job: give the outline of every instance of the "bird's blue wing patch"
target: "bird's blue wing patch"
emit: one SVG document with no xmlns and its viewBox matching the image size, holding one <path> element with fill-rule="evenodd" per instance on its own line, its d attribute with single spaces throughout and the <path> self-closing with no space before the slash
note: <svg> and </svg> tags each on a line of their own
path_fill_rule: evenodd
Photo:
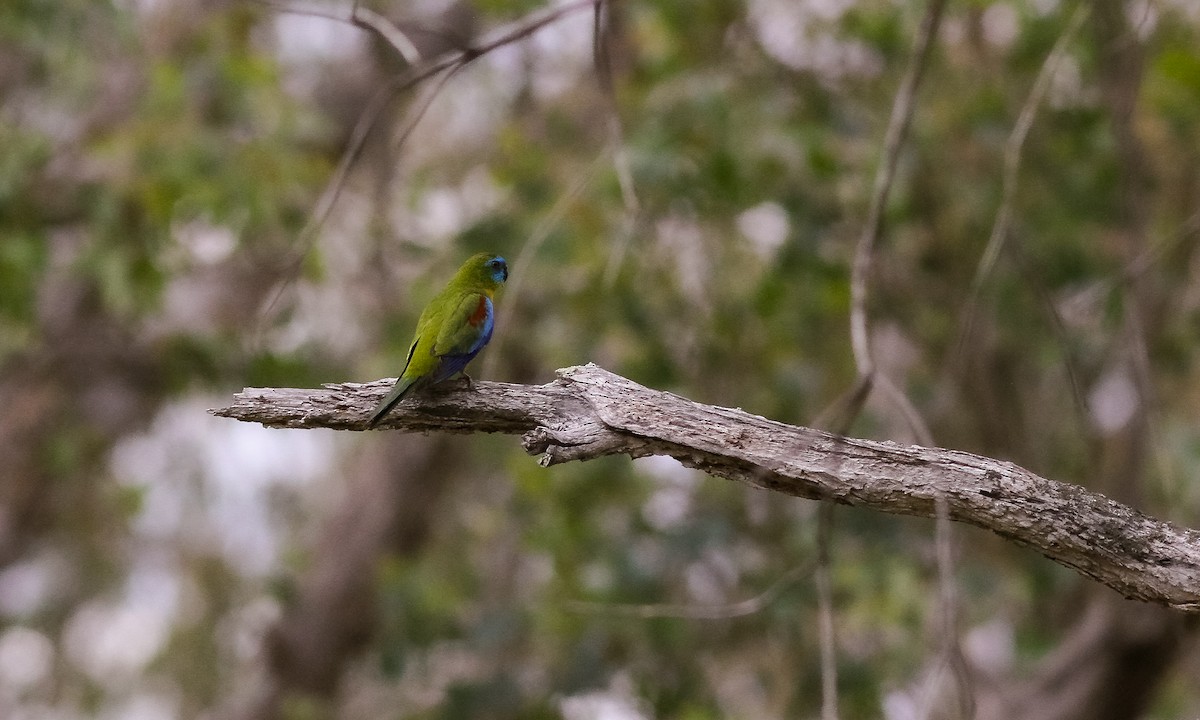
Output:
<svg viewBox="0 0 1200 720">
<path fill-rule="evenodd" d="M 468 319 L 468 324 L 477 329 L 477 334 L 475 339 L 464 353 L 450 353 L 439 356 L 439 363 L 431 378 L 431 383 L 437 383 L 445 380 L 464 370 L 473 358 L 487 345 L 491 338 L 494 330 L 494 307 L 491 299 L 483 296 L 476 310 Z"/>
</svg>

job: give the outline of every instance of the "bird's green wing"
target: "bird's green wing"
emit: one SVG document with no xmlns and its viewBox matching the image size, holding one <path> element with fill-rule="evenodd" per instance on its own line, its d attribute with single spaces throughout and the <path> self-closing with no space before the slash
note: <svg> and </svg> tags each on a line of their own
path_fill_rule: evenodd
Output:
<svg viewBox="0 0 1200 720">
<path fill-rule="evenodd" d="M 478 323 L 472 324 L 472 317 L 478 314 L 482 302 L 487 299 L 481 293 L 469 292 L 454 298 L 448 298 L 447 305 L 450 309 L 444 317 L 438 333 L 433 352 L 438 356 L 465 354 L 471 352 L 479 339 L 480 331 Z"/>
</svg>

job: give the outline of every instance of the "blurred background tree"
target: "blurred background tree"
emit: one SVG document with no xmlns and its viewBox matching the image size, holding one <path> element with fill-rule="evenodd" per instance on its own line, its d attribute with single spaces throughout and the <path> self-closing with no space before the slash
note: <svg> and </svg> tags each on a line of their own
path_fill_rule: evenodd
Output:
<svg viewBox="0 0 1200 720">
<path fill-rule="evenodd" d="M 444 75 L 387 97 L 382 90 L 411 70 L 545 9 L 529 0 L 363 2 L 411 45 L 408 59 L 382 34 L 349 22 L 351 3 L 296 6 L 246 0 L 8 0 L 0 6 L 0 663 L 0 717 L 41 718 L 783 718 L 819 716 L 821 679 L 813 588 L 816 505 L 707 477 L 660 458 L 539 469 L 510 438 L 270 431 L 205 415 L 239 387 L 372 379 L 398 373 L 417 311 L 467 253 L 484 248 L 507 255 L 514 273 L 478 377 L 545 383 L 556 368 L 592 360 L 646 385 L 804 425 L 855 381 L 847 326 L 850 269 L 893 99 L 923 7 L 875 0 L 608 1 L 597 47 L 590 4 Z M 1200 254 L 1200 5 L 1190 0 L 1097 3 L 1085 11 L 1057 0 L 949 3 L 933 47 L 877 248 L 869 308 L 877 364 L 909 396 L 941 445 L 1013 460 L 1046 477 L 1083 484 L 1183 525 L 1200 526 Z M 1200 655 L 1194 618 L 1135 603 L 974 528 L 955 528 L 960 662 L 944 668 L 932 522 L 839 511 L 831 563 L 842 717 L 961 718 L 938 676 L 957 675 L 979 718 L 1193 718 L 1200 714 Z M 890 404 L 872 399 L 852 434 L 912 442 L 910 427 Z M 1005 202 L 1010 221 L 992 262 L 983 260 Z M 760 597 L 751 614 L 721 613 L 731 602 Z M 1024 112 L 1033 120 L 1022 146 L 1011 140 Z M 716 618 L 676 617 L 679 605 Z"/>
</svg>

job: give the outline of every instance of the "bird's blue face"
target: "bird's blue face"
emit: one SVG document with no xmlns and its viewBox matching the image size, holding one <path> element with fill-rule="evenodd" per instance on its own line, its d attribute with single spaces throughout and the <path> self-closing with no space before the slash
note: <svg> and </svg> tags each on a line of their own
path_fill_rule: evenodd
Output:
<svg viewBox="0 0 1200 720">
<path fill-rule="evenodd" d="M 504 258 L 499 256 L 494 256 L 487 262 L 487 266 L 491 274 L 493 281 L 498 284 L 503 283 L 508 279 L 508 267 Z"/>
</svg>

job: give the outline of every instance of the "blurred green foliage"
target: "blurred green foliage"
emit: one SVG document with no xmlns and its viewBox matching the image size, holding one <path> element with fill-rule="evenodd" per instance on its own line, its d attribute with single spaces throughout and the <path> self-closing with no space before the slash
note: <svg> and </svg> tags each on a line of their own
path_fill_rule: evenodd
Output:
<svg viewBox="0 0 1200 720">
<path fill-rule="evenodd" d="M 557 41 L 529 42 L 503 60 L 484 58 L 451 80 L 407 145 L 395 144 L 410 95 L 384 111 L 319 233 L 302 236 L 369 96 L 387 78 L 365 52 L 289 57 L 288 16 L 266 5 L 13 0 L 0 5 L 0 371 L 22 448 L 5 506 L 26 519 L 5 542 L 4 562 L 19 564 L 40 551 L 64 556 L 63 587 L 31 616 L 5 610 L 0 635 L 24 622 L 54 641 L 52 678 L 0 698 L 0 711 L 44 705 L 85 713 L 109 711 L 137 688 L 164 689 L 176 717 L 195 717 L 246 690 L 269 619 L 288 608 L 296 591 L 271 594 L 269 576 L 306 571 L 322 519 L 370 463 L 357 462 L 385 437 L 341 438 L 319 481 L 244 489 L 262 505 L 278 565 L 268 573 L 238 566 L 239 548 L 214 550 L 248 520 L 221 516 L 208 531 L 189 524 L 223 502 L 202 438 L 171 434 L 172 409 L 246 385 L 306 386 L 397 372 L 417 311 L 464 254 L 486 248 L 507 254 L 514 276 L 486 362 L 486 378 L 546 383 L 558 367 L 594 361 L 645 384 L 793 423 L 809 423 L 855 380 L 848 338 L 849 268 L 871 191 L 885 125 L 918 19 L 915 6 L 867 0 L 822 13 L 802 2 L 615 2 L 615 96 L 605 97 L 590 65 L 590 17 L 566 18 Z M 1195 470 L 1200 462 L 1196 197 L 1200 182 L 1200 23 L 1179 4 L 1164 3 L 1134 35 L 1145 60 L 1132 114 L 1146 181 L 1135 204 L 1112 110 L 1103 101 L 1099 37 L 1086 28 L 1073 38 L 1024 147 L 1006 252 L 967 304 L 1002 194 L 1005 145 L 1036 78 L 1073 9 L 1048 2 L 950 4 L 888 205 L 869 303 L 880 364 L 912 398 L 941 444 L 1010 459 L 1057 480 L 1089 484 L 1106 471 L 1089 403 L 1121 361 L 1129 312 L 1149 318 L 1138 357 L 1153 399 L 1147 449 L 1129 491 L 1146 510 L 1195 526 L 1200 510 Z M 809 575 L 783 587 L 757 612 L 714 619 L 630 617 L 627 606 L 721 606 L 755 596 L 814 557 L 814 506 L 655 462 L 613 458 L 544 471 L 510 438 L 458 437 L 466 461 L 419 553 L 381 558 L 373 581 L 379 616 L 364 659 L 349 665 L 338 700 L 285 699 L 283 716 L 419 718 L 555 718 L 588 692 L 628 699 L 645 718 L 816 717 L 820 694 L 815 592 Z M 833 570 L 843 717 L 878 717 L 884 697 L 916 683 L 934 648 L 936 580 L 931 523 L 849 511 L 838 511 Z M 1053 645 L 1081 601 L 1076 575 L 965 527 L 957 576 L 964 630 L 999 621 L 1011 632 L 1015 671 L 1030 671 Z M 168 567 L 181 588 L 174 622 L 152 659 L 115 679 L 87 671 L 69 633 L 87 604 L 120 597 L 147 557 Z M 108 454 L 148 432 L 171 446 L 161 478 L 131 486 Z M 1183 669 L 1168 675 L 1149 718 L 1185 718 L 1200 702 Z M 883 404 L 870 404 L 853 432 L 911 442 L 910 429 Z M 490 28 L 544 4 L 478 0 L 473 21 Z M 163 531 L 155 486 L 200 499 Z M 367 4 L 408 19 L 408 5 Z"/>
</svg>

